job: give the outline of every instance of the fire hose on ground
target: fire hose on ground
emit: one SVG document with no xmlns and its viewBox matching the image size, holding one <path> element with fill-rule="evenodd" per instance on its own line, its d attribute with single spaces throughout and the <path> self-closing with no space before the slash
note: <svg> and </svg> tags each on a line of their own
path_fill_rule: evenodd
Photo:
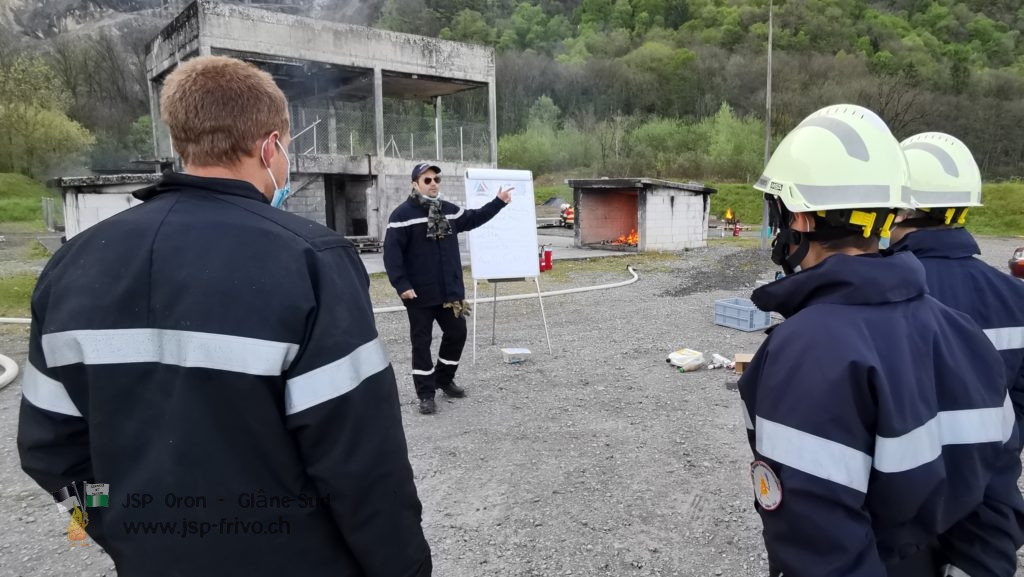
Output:
<svg viewBox="0 0 1024 577">
<path fill-rule="evenodd" d="M 631 265 L 627 265 L 626 268 L 633 278 L 620 282 L 600 285 L 594 285 L 586 287 L 581 287 L 544 292 L 540 293 L 541 297 L 555 296 L 616 288 L 629 285 L 637 281 L 639 277 Z M 474 306 L 480 303 L 487 303 L 501 301 L 528 299 L 533 299 L 538 297 L 537 293 L 526 293 L 524 294 L 503 296 L 495 298 L 491 297 L 479 298 L 476 302 L 472 303 Z M 389 307 L 375 308 L 372 310 L 376 314 L 405 311 L 406 307 L 402 305 Z"/>
<path fill-rule="evenodd" d="M 3 369 L 3 373 L 0 376 L 0 389 L 2 389 L 8 385 L 16 379 L 19 373 L 19 367 L 17 363 L 7 356 L 0 354 L 0 365 Z"/>
</svg>

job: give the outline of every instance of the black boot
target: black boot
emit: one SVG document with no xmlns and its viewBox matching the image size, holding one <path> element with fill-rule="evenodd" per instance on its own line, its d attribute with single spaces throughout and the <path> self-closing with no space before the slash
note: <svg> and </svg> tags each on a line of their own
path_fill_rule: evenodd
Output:
<svg viewBox="0 0 1024 577">
<path fill-rule="evenodd" d="M 434 398 L 424 398 L 419 400 L 419 412 L 422 414 L 432 414 L 436 413 L 436 404 Z"/>
<path fill-rule="evenodd" d="M 437 387 L 444 392 L 446 396 L 456 398 L 462 398 L 466 396 L 466 392 L 464 388 L 460 387 L 453 382 L 445 385 L 440 385 Z"/>
</svg>

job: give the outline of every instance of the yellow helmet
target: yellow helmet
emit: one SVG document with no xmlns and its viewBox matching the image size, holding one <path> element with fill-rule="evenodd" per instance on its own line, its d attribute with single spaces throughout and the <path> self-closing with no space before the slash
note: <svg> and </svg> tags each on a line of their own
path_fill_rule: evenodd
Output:
<svg viewBox="0 0 1024 577">
<path fill-rule="evenodd" d="M 769 161 L 754 188 L 779 199 L 790 212 L 813 212 L 850 209 L 893 209 L 906 207 L 910 195 L 905 189 L 908 176 L 907 164 L 899 144 L 882 119 L 872 111 L 858 105 L 840 104 L 820 109 L 807 117 L 783 139 Z"/>
<path fill-rule="evenodd" d="M 919 209 L 940 208 L 944 209 L 981 206 L 982 181 L 980 171 L 968 147 L 958 139 L 947 134 L 936 132 L 917 134 L 900 143 L 909 167 L 910 208 Z"/>
</svg>

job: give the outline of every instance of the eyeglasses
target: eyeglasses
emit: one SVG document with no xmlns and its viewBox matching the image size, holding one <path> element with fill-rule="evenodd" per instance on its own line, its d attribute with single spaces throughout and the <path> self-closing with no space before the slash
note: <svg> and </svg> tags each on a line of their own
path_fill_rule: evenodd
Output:
<svg viewBox="0 0 1024 577">
<path fill-rule="evenodd" d="M 428 185 L 429 185 L 435 182 L 438 184 L 442 183 L 441 182 L 441 176 L 431 177 L 427 176 L 429 177 L 423 177 L 422 180 L 423 184 Z"/>
</svg>

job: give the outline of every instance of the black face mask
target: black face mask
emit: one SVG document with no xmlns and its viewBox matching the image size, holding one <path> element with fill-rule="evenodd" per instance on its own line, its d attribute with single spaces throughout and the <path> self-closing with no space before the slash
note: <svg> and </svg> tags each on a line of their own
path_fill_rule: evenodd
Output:
<svg viewBox="0 0 1024 577">
<path fill-rule="evenodd" d="M 782 267 L 785 274 L 790 275 L 796 272 L 796 269 L 806 256 L 810 247 L 809 240 L 806 233 L 791 228 L 793 214 L 784 205 L 779 198 L 771 195 L 764 195 L 769 204 L 769 225 L 773 228 L 779 230 L 772 243 L 772 251 L 771 258 L 773 263 Z M 797 250 L 791 255 L 789 250 L 791 246 L 797 246 Z"/>
</svg>

